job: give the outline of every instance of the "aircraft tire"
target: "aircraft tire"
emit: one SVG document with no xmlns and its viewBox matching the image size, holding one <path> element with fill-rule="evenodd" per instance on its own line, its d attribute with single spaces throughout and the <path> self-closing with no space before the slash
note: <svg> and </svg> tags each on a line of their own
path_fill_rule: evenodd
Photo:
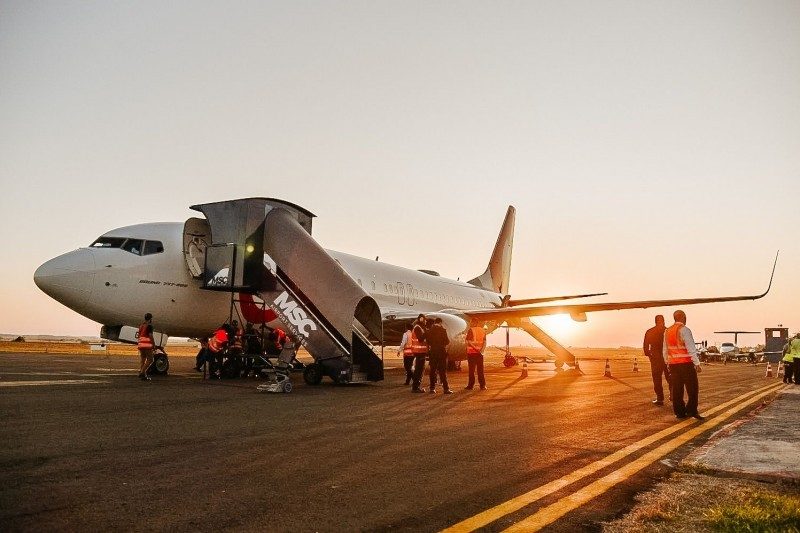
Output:
<svg viewBox="0 0 800 533">
<path fill-rule="evenodd" d="M 167 375 L 169 368 L 169 362 L 168 355 L 162 351 L 158 351 L 154 356 L 153 362 L 150 367 L 147 373 L 155 375 Z"/>
<path fill-rule="evenodd" d="M 319 385 L 323 378 L 323 370 L 321 366 L 317 363 L 313 363 L 306 366 L 303 371 L 303 377 L 305 382 L 310 385 Z"/>
<path fill-rule="evenodd" d="M 287 379 L 283 384 L 283 392 L 285 393 L 289 393 L 291 392 L 293 387 L 290 381 Z"/>
</svg>

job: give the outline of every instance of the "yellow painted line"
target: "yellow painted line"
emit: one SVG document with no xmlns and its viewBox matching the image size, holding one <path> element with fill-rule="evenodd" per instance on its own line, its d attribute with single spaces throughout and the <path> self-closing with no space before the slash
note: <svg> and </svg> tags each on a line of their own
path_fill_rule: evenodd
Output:
<svg viewBox="0 0 800 533">
<path fill-rule="evenodd" d="M 617 470 L 603 477 L 553 504 L 538 511 L 532 515 L 504 530 L 504 533 L 512 533 L 537 531 L 550 524 L 569 512 L 579 507 L 629 478 L 641 470 L 712 427 L 719 424 L 763 397 L 775 392 L 779 387 L 773 387 L 761 393 L 709 420 L 670 440 Z"/>
<path fill-rule="evenodd" d="M 599 460 L 574 471 L 569 474 L 507 501 L 462 521 L 444 530 L 443 533 L 458 533 L 471 532 L 553 493 L 558 491 L 571 484 L 597 472 L 634 453 L 694 423 L 695 419 L 688 419 L 677 423 L 646 438 L 623 448 Z M 782 383 L 778 382 L 747 393 L 706 411 L 706 416 L 710 416 L 731 406 L 754 394 L 770 389 L 775 388 Z"/>
<path fill-rule="evenodd" d="M 54 380 L 50 381 L 32 380 L 27 381 L 0 381 L 0 387 L 12 387 L 35 386 L 62 385 L 86 384 L 93 383 L 91 384 L 104 383 L 109 383 L 109 381 L 101 380 Z"/>
</svg>

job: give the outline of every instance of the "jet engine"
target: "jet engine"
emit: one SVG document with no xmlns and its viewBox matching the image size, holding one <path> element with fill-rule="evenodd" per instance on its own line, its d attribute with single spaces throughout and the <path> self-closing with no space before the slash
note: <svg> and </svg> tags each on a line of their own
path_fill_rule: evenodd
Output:
<svg viewBox="0 0 800 533">
<path fill-rule="evenodd" d="M 441 318 L 443 326 L 447 332 L 450 342 L 448 346 L 448 357 L 450 361 L 461 361 L 466 359 L 466 336 L 469 329 L 469 322 L 460 316 L 447 313 L 426 313 L 426 318 L 430 320 L 437 318 Z"/>
</svg>

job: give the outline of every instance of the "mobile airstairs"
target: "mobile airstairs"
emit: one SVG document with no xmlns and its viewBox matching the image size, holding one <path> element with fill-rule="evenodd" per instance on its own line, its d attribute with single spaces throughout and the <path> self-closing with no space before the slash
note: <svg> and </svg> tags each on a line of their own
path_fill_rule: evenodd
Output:
<svg viewBox="0 0 800 533">
<path fill-rule="evenodd" d="M 313 214 L 293 203 L 267 198 L 250 198 L 195 205 L 190 208 L 205 214 L 210 231 L 211 243 L 205 250 L 203 289 L 258 295 L 316 361 L 305 368 L 304 377 L 308 383 L 319 384 L 325 375 L 337 383 L 351 383 L 383 380 L 383 336 L 381 314 L 377 304 L 311 236 Z"/>
</svg>

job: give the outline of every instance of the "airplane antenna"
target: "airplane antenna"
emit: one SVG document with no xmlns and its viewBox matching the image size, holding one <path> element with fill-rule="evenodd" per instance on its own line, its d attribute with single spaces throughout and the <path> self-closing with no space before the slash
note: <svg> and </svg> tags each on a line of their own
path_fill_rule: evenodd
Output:
<svg viewBox="0 0 800 533">
<path fill-rule="evenodd" d="M 376 256 L 375 261 L 377 262 L 379 260 L 379 256 Z"/>
</svg>

